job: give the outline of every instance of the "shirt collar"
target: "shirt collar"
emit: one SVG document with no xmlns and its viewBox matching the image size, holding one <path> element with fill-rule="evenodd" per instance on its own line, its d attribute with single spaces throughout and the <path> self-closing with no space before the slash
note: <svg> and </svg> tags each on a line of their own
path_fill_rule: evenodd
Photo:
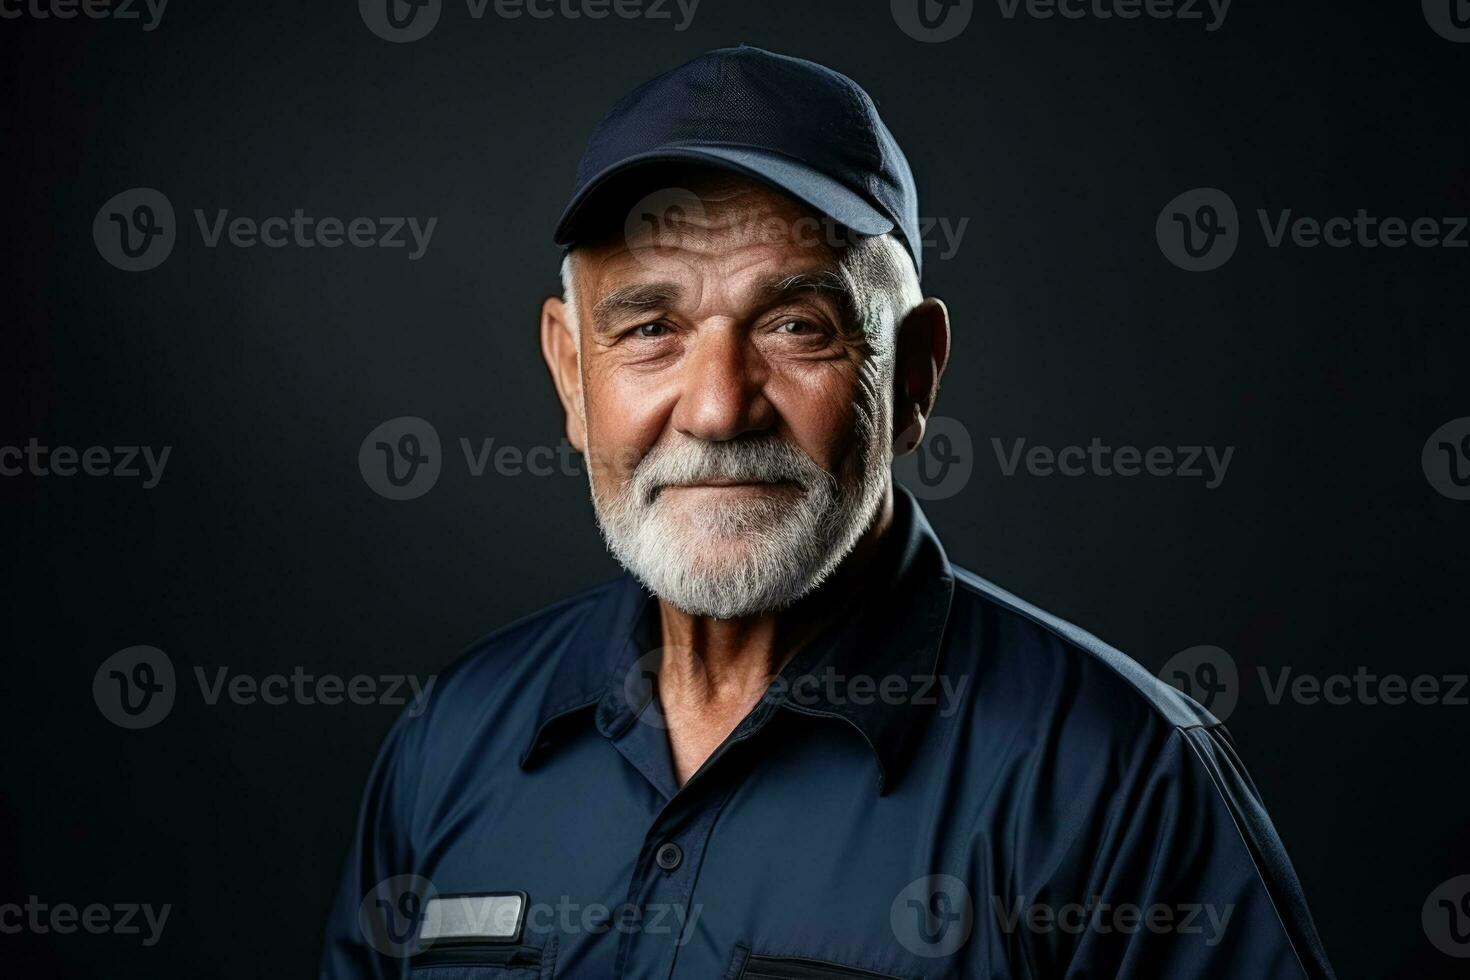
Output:
<svg viewBox="0 0 1470 980">
<path fill-rule="evenodd" d="M 751 714 L 758 726 L 778 707 L 813 716 L 839 718 L 853 726 L 869 744 L 878 760 L 880 794 L 892 790 L 932 700 L 938 661 L 954 588 L 954 574 L 939 540 L 908 490 L 895 486 L 894 521 L 861 586 L 865 596 L 854 605 L 863 610 L 796 655 Z M 570 638 L 543 699 L 533 737 L 520 760 L 526 768 L 561 741 L 586 709 L 596 706 L 595 724 L 604 737 L 617 738 L 649 704 L 652 694 L 649 676 L 637 665 L 640 658 L 656 659 L 657 609 L 654 599 L 627 573 L 599 596 Z"/>
</svg>

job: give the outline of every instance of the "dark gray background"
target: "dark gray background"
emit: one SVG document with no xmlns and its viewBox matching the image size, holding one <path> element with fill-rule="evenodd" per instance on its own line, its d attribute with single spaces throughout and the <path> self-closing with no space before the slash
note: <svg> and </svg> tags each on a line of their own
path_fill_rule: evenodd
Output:
<svg viewBox="0 0 1470 980">
<path fill-rule="evenodd" d="M 1216 33 L 1196 22 L 1004 19 L 988 0 L 959 39 L 923 45 L 897 29 L 886 1 L 704 0 L 687 32 L 666 21 L 473 20 L 452 0 L 429 38 L 396 46 L 369 33 L 352 2 L 175 3 L 153 33 L 123 22 L 0 20 L 6 114 L 0 444 L 173 446 L 159 487 L 110 478 L 0 478 L 6 601 L 0 899 L 174 905 L 158 947 L 125 936 L 0 935 L 0 974 L 29 977 L 298 976 L 314 973 L 320 930 L 369 764 L 396 707 L 204 705 L 189 676 L 195 666 L 249 673 L 435 673 L 480 634 L 611 574 L 579 477 L 469 476 L 456 440 L 554 446 L 562 425 L 536 347 L 536 306 L 557 282 L 551 232 L 588 130 L 618 93 L 708 48 L 744 41 L 812 58 L 852 75 L 872 93 L 915 166 L 925 215 L 971 220 L 956 257 L 929 255 L 924 286 L 950 303 L 956 346 L 939 407 L 975 439 L 974 477 L 960 494 L 926 505 L 954 560 L 1085 626 L 1155 670 L 1180 649 L 1207 643 L 1227 648 L 1246 671 L 1464 673 L 1469 504 L 1436 494 L 1420 469 L 1420 447 L 1441 423 L 1467 414 L 1466 250 L 1266 247 L 1253 212 L 1448 216 L 1470 213 L 1470 152 L 1463 101 L 1470 51 L 1431 32 L 1417 4 L 1237 1 Z M 1342 977 L 1453 976 L 1463 965 L 1429 945 L 1419 910 L 1437 884 L 1470 871 L 1464 707 L 1272 704 L 1249 683 L 1230 724 L 1300 875 L 1329 953 Z M 426 257 L 410 263 L 402 250 L 203 248 L 190 211 L 440 218 Z M 1001 476 L 989 440 L 1083 445 L 1095 435 L 1112 444 L 1237 446 L 1225 484 L 1209 492 L 1196 480 Z M 188 683 L 170 717 L 145 732 L 115 728 L 92 702 L 92 674 L 110 653 L 138 643 L 163 648 Z M 1220 271 L 1190 274 L 1167 263 L 1154 240 L 1154 218 L 1173 196 L 1198 185 L 1227 190 L 1246 225 L 1238 252 Z M 407 503 L 377 497 L 358 472 L 357 447 L 373 426 L 401 414 L 430 419 L 445 442 L 444 473 L 431 493 Z M 179 213 L 180 242 L 158 270 L 125 274 L 98 256 L 90 226 L 104 200 L 135 185 L 162 189 Z"/>
</svg>

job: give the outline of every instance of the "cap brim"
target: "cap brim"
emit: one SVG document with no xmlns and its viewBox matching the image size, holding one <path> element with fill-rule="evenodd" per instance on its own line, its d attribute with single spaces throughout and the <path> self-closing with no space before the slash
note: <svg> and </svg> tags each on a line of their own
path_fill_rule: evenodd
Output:
<svg viewBox="0 0 1470 980">
<path fill-rule="evenodd" d="M 882 235 L 897 227 L 890 218 L 858 194 L 832 178 L 789 157 L 765 151 L 730 146 L 673 146 L 629 157 L 597 174 L 570 201 L 557 226 L 554 238 L 556 245 L 568 246 L 585 237 L 587 229 L 580 227 L 590 209 L 588 205 L 612 179 L 647 165 L 683 162 L 699 163 L 738 173 L 766 183 L 792 196 L 829 218 L 862 235 Z"/>
</svg>

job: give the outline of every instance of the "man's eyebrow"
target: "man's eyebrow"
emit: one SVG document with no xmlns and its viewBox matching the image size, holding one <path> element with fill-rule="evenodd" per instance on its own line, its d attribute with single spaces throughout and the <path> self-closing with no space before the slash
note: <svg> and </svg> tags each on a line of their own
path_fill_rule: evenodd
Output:
<svg viewBox="0 0 1470 980">
<path fill-rule="evenodd" d="M 824 296 L 836 304 L 840 313 L 844 329 L 859 330 L 860 314 L 856 299 L 848 282 L 836 272 L 824 270 L 819 272 L 803 273 L 769 279 L 761 286 L 761 292 L 767 300 L 773 304 L 796 298 L 804 294 L 814 292 Z"/>
<path fill-rule="evenodd" d="M 779 299 L 806 291 L 813 291 L 850 297 L 850 290 L 841 276 L 834 272 L 825 270 L 811 273 L 800 273 L 792 275 L 772 278 L 761 284 L 761 291 L 769 298 Z"/>
<path fill-rule="evenodd" d="M 594 324 L 600 324 L 615 314 L 645 311 L 666 307 L 678 300 L 683 290 L 675 283 L 650 283 L 646 284 L 633 284 L 615 288 L 594 305 L 592 315 Z"/>
<path fill-rule="evenodd" d="M 856 300 L 847 281 L 836 272 L 824 270 L 772 277 L 757 285 L 756 294 L 769 306 L 793 300 L 814 292 L 824 296 L 837 306 L 845 330 L 857 330 L 861 319 Z M 593 305 L 592 318 L 594 331 L 615 317 L 667 308 L 677 302 L 683 294 L 682 288 L 675 282 L 632 284 L 615 288 Z"/>
</svg>

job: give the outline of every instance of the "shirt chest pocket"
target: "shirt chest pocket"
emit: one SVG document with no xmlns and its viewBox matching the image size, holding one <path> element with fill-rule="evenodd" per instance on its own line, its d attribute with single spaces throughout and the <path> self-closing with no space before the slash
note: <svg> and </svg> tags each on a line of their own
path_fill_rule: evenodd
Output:
<svg viewBox="0 0 1470 980">
<path fill-rule="evenodd" d="M 409 980 L 549 980 L 553 976 L 556 944 L 553 936 L 544 947 L 522 944 L 488 943 L 463 943 L 433 948 L 417 953 L 409 962 Z"/>
<path fill-rule="evenodd" d="M 753 953 L 748 947 L 740 946 L 736 951 L 725 980 L 912 980 L 893 974 L 876 972 L 810 958 L 795 956 L 777 956 Z"/>
<path fill-rule="evenodd" d="M 554 933 L 540 938 L 526 935 L 524 927 L 529 898 L 525 892 L 486 892 L 437 896 L 425 903 L 419 929 L 417 950 L 409 961 L 408 980 L 551 980 L 554 974 L 557 944 Z"/>
</svg>

